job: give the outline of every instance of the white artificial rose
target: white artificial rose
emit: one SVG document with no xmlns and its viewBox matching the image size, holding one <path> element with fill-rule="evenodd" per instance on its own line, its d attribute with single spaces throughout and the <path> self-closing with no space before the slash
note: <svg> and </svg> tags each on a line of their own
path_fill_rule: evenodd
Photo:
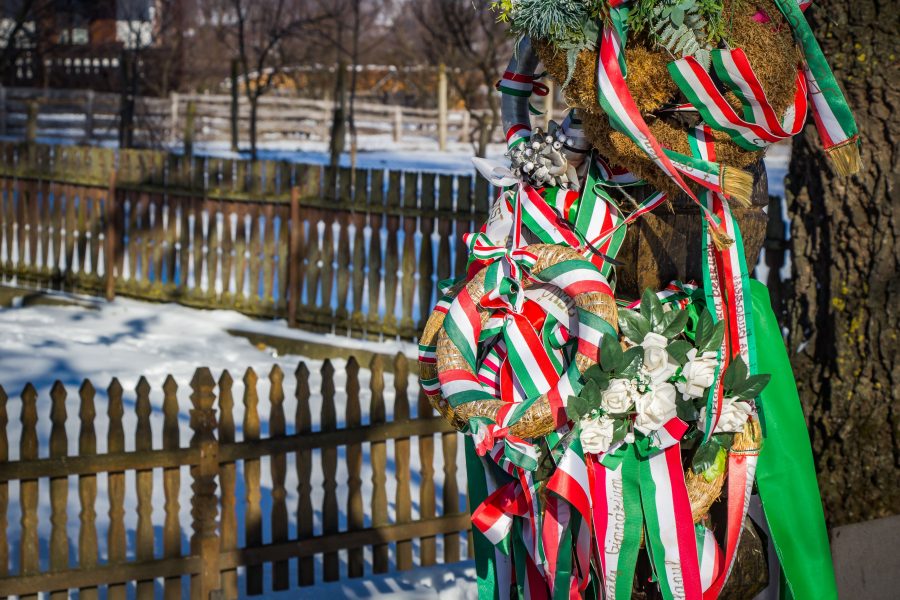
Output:
<svg viewBox="0 0 900 600">
<path fill-rule="evenodd" d="M 637 414 L 635 420 L 635 428 L 647 435 L 659 429 L 670 420 L 676 417 L 676 387 L 669 383 L 663 383 L 656 385 L 638 398 L 636 405 Z"/>
<path fill-rule="evenodd" d="M 666 348 L 668 344 L 668 339 L 662 335 L 651 332 L 647 334 L 641 345 L 644 351 L 643 362 L 643 368 L 646 374 L 649 378 L 652 384 L 658 384 L 666 381 L 674 374 L 677 369 L 677 365 L 671 361 L 669 354 Z"/>
<path fill-rule="evenodd" d="M 736 433 L 742 431 L 744 425 L 747 421 L 753 408 L 748 402 L 742 401 L 736 397 L 724 398 L 720 416 L 713 433 Z M 699 414 L 698 427 L 705 432 L 706 420 L 706 408 L 702 407 Z"/>
<path fill-rule="evenodd" d="M 619 414 L 627 412 L 633 404 L 636 396 L 638 395 L 635 383 L 631 380 L 627 379 L 611 379 L 608 388 L 601 395 L 601 407 L 608 413 Z"/>
<path fill-rule="evenodd" d="M 594 419 L 583 419 L 581 423 L 580 439 L 584 452 L 594 454 L 598 454 L 606 452 L 612 443 L 614 428 L 614 419 L 604 415 Z"/>
<path fill-rule="evenodd" d="M 706 389 L 713 385 L 715 378 L 715 371 L 718 363 L 715 352 L 705 352 L 698 355 L 696 348 L 692 348 L 687 354 L 689 361 L 682 369 L 682 373 L 686 381 L 677 383 L 678 389 L 686 398 L 698 398 L 703 396 Z"/>
</svg>

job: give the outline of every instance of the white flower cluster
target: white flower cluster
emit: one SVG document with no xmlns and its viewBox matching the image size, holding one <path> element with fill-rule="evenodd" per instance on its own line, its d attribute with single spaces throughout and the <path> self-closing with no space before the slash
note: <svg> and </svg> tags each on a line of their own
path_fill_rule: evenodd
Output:
<svg viewBox="0 0 900 600">
<path fill-rule="evenodd" d="M 734 433 L 742 431 L 744 426 L 748 419 L 752 409 L 750 404 L 735 397 L 724 398 L 722 408 L 719 419 L 714 429 L 713 433 Z M 702 407 L 699 414 L 698 427 L 705 432 L 706 418 L 706 408 Z"/>
</svg>

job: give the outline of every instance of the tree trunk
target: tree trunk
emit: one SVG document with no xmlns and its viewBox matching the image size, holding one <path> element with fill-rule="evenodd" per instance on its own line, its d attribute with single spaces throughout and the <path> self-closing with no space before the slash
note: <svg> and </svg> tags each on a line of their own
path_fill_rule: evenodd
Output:
<svg viewBox="0 0 900 600">
<path fill-rule="evenodd" d="M 897 6 L 890 0 L 863 0 L 851 3 L 835 0 L 821 0 L 807 12 L 812 26 L 854 112 L 861 131 L 863 172 L 847 179 L 837 176 L 826 159 L 812 124 L 795 140 L 786 189 L 792 236 L 793 280 L 787 295 L 789 347 L 812 443 L 826 517 L 830 527 L 900 513 L 900 415 L 896 390 L 900 380 L 897 337 L 900 247 L 897 238 L 900 233 L 895 200 L 900 106 L 900 80 L 893 56 L 898 22 Z"/>
<path fill-rule="evenodd" d="M 340 60 L 337 65 L 335 84 L 335 98 L 332 122 L 330 133 L 329 148 L 330 157 L 329 162 L 330 170 L 328 171 L 327 192 L 333 195 L 336 189 L 337 176 L 340 163 L 340 158 L 345 148 L 346 126 L 346 98 L 347 94 L 345 77 L 346 71 L 346 64 Z"/>
<path fill-rule="evenodd" d="M 119 148 L 131 148 L 133 144 L 133 136 L 135 112 L 136 80 L 138 76 L 136 60 L 133 52 L 123 51 L 120 60 L 121 78 L 119 133 Z"/>
<path fill-rule="evenodd" d="M 251 151 L 251 160 L 257 160 L 257 122 L 259 97 L 254 94 L 254 95 L 249 98 L 250 108 L 250 115 L 249 132 Z"/>
<path fill-rule="evenodd" d="M 231 64 L 231 100 L 230 109 L 231 149 L 233 153 L 239 151 L 239 92 L 238 85 L 239 63 L 239 59 L 232 59 Z"/>
</svg>

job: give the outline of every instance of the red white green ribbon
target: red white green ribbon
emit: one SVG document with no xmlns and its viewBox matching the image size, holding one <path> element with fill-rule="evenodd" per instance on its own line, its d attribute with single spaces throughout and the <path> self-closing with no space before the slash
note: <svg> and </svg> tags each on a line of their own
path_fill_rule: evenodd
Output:
<svg viewBox="0 0 900 600">
<path fill-rule="evenodd" d="M 812 2 L 799 2 L 795 0 L 775 0 L 775 3 L 784 16 L 803 52 L 805 63 L 805 72 L 816 125 L 826 150 L 830 150 L 847 144 L 856 143 L 858 139 L 858 129 L 846 100 L 802 11 Z"/>
<path fill-rule="evenodd" d="M 598 171 L 597 181 L 602 185 L 609 187 L 625 187 L 645 185 L 647 183 L 635 175 L 626 168 L 614 165 L 599 155 L 595 153 L 595 161 Z"/>
<path fill-rule="evenodd" d="M 602 107 L 607 114 L 613 127 L 630 138 L 668 177 L 674 181 L 683 192 L 700 206 L 707 221 L 714 226 L 718 225 L 715 217 L 711 215 L 682 177 L 677 167 L 666 154 L 644 120 L 626 84 L 620 59 L 624 58 L 624 39 L 615 27 L 608 24 L 604 27 L 600 48 L 597 73 L 598 91 L 598 99 Z M 627 11 L 624 7 L 612 12 Z"/>
<path fill-rule="evenodd" d="M 695 525 L 696 541 L 698 553 L 700 572 L 701 586 L 704 592 L 712 586 L 715 575 L 721 571 L 721 561 L 722 563 L 721 551 L 712 531 L 699 523 Z"/>
<path fill-rule="evenodd" d="M 723 399 L 722 376 L 731 360 L 738 356 L 742 357 L 752 374 L 757 372 L 755 338 L 750 317 L 752 312 L 748 273 L 740 231 L 727 203 L 718 194 L 708 193 L 705 199 L 710 209 L 720 217 L 727 232 L 736 242 L 729 248 L 720 250 L 715 247 L 710 234 L 704 226 L 703 249 L 706 258 L 703 262 L 705 292 L 715 320 L 725 320 L 726 325 L 718 370 L 707 403 L 704 443 L 714 431 L 721 411 Z M 725 555 L 720 568 L 703 597 L 710 600 L 717 598 L 733 566 L 744 520 L 748 509 L 758 455 L 757 451 L 742 452 L 730 451 L 728 462 L 728 499 Z M 697 146 L 702 157 L 714 158 L 715 147 L 711 142 Z"/>
<path fill-rule="evenodd" d="M 591 469 L 594 529 L 598 556 L 603 569 L 606 598 L 630 598 L 640 533 L 643 525 L 652 562 L 660 582 L 660 588 L 664 598 L 700 598 L 702 590 L 693 521 L 683 473 L 679 441 L 687 430 L 687 424 L 675 417 L 649 437 L 641 435 L 633 442 L 620 444 L 597 458 Z"/>
<path fill-rule="evenodd" d="M 744 117 L 740 116 L 728 102 L 710 75 L 694 57 L 686 57 L 670 63 L 668 69 L 675 83 L 699 112 L 707 124 L 717 130 L 726 132 L 736 144 L 748 150 L 755 151 L 794 135 L 802 129 L 807 109 L 804 78 L 798 73 L 794 106 L 782 123 L 767 100 L 762 87 L 751 67 L 742 49 L 728 50 L 713 50 L 711 54 L 714 68 L 722 81 L 741 101 L 744 108 Z"/>
<path fill-rule="evenodd" d="M 523 98 L 528 98 L 533 94 L 539 96 L 545 96 L 549 93 L 549 89 L 547 85 L 538 81 L 539 77 L 532 74 L 517 73 L 510 71 L 505 71 L 501 80 L 498 81 L 495 88 L 503 94 Z M 529 111 L 532 115 L 541 115 L 544 113 L 529 103 L 528 107 Z"/>
</svg>

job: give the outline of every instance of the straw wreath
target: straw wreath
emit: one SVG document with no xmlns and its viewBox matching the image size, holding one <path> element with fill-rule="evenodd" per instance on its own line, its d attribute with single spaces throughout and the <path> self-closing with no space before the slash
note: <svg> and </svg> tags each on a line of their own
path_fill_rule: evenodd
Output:
<svg viewBox="0 0 900 600">
<path fill-rule="evenodd" d="M 426 325 L 422 343 L 430 343 L 437 328 L 437 357 L 436 368 L 438 373 L 456 369 L 476 374 L 442 327 L 444 314 L 434 312 Z M 547 394 L 543 394 L 510 430 L 513 435 L 525 438 L 542 437 L 555 430 L 558 425 L 553 416 Z M 499 399 L 470 402 L 454 408 L 447 405 L 446 400 L 432 396 L 428 398 L 438 411 L 452 424 L 457 427 L 474 417 L 483 417 L 495 420 L 497 413 L 506 403 Z M 574 260 L 584 261 L 583 257 L 571 248 L 559 245 L 534 244 L 525 249 L 539 257 L 530 275 L 538 281 L 543 270 L 560 262 Z M 617 329 L 617 311 L 614 298 L 610 295 L 597 292 L 586 292 L 571 298 L 578 307 L 603 319 Z M 485 270 L 481 270 L 466 286 L 473 301 L 477 306 L 484 293 Z M 580 374 L 596 362 L 597 356 L 588 356 L 578 352 L 574 359 Z M 491 315 L 491 310 L 479 308 L 482 326 Z M 523 284 L 526 288 L 534 284 L 527 280 Z M 431 374 L 430 370 L 422 376 Z"/>
</svg>

